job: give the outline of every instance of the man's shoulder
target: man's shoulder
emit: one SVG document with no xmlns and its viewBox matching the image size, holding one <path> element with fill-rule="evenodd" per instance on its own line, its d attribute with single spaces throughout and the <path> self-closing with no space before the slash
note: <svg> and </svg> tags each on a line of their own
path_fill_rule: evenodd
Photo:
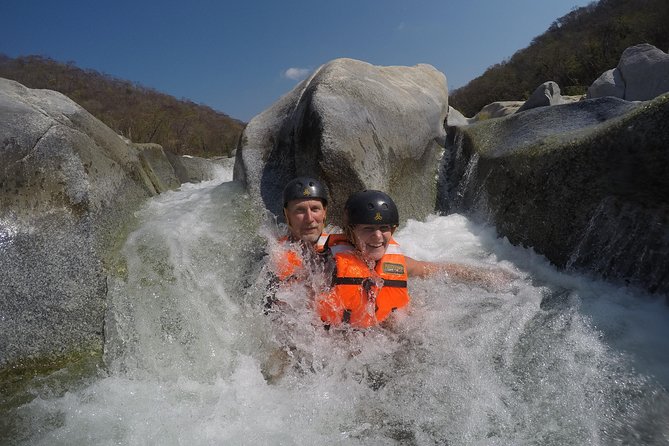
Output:
<svg viewBox="0 0 669 446">
<path fill-rule="evenodd" d="M 327 249 L 330 254 L 334 256 L 334 255 L 346 253 L 351 252 L 355 249 L 351 242 L 350 242 L 345 234 L 331 234 L 328 238 L 327 245 Z"/>
<path fill-rule="evenodd" d="M 332 242 L 334 240 L 341 235 L 343 231 L 338 226 L 332 225 L 328 225 L 323 231 L 321 235 L 314 246 L 316 252 L 321 253 L 325 253 L 330 249 L 328 249 Z"/>
</svg>

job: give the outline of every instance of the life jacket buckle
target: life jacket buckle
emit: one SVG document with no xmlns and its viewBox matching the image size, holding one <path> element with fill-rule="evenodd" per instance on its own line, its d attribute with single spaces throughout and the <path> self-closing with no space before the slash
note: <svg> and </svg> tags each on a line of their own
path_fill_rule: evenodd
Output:
<svg viewBox="0 0 669 446">
<path fill-rule="evenodd" d="M 366 295 L 368 300 L 374 300 L 376 297 L 376 292 L 374 292 L 374 288 L 376 287 L 376 284 L 374 280 L 370 278 L 366 278 L 362 283 L 362 288 L 364 291 Z"/>
</svg>

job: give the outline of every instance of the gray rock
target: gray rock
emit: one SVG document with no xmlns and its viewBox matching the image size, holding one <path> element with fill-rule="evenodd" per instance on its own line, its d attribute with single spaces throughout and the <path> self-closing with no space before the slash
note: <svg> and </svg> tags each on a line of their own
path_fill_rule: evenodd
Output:
<svg viewBox="0 0 669 446">
<path fill-rule="evenodd" d="M 178 178 L 174 168 L 162 146 L 154 143 L 143 143 L 134 145 L 138 150 L 139 158 L 145 171 L 151 182 L 155 190 L 160 193 L 173 189 L 177 189 L 183 181 Z"/>
<path fill-rule="evenodd" d="M 10 365 L 17 368 L 41 359 L 45 362 L 89 350 L 101 351 L 106 285 L 103 263 L 107 256 L 101 251 L 102 247 L 113 243 L 113 235 L 128 217 L 123 207 L 131 208 L 155 191 L 141 165 L 136 152 L 112 131 L 76 104 L 59 93 L 47 90 L 30 90 L 13 81 L 0 79 L 0 136 L 3 146 L 0 156 L 0 276 L 0 368 Z"/>
<path fill-rule="evenodd" d="M 472 120 L 477 121 L 501 117 L 515 113 L 526 101 L 497 101 L 499 102 L 494 102 L 483 107 Z"/>
<path fill-rule="evenodd" d="M 311 175 L 321 178 L 329 189 L 332 197 L 331 214 L 335 221 L 341 213 L 341 207 L 350 193 L 367 188 L 384 190 L 396 199 L 403 219 L 410 216 L 419 218 L 434 210 L 438 161 L 442 155 L 446 137 L 444 126 L 448 108 L 448 95 L 445 76 L 427 64 L 413 67 L 380 67 L 352 59 L 337 59 L 322 66 L 271 107 L 251 120 L 247 126 L 236 159 L 234 178 L 244 182 L 252 196 L 257 197 L 266 207 L 277 215 L 281 215 L 280 194 L 286 182 L 297 175 Z"/>
<path fill-rule="evenodd" d="M 665 124 L 669 118 L 669 95 L 664 95 L 649 103 L 630 102 L 610 97 L 576 102 L 555 107 L 543 107 L 493 120 L 484 121 L 456 129 L 464 134 L 449 139 L 460 145 L 447 148 L 452 155 L 444 158 L 447 163 L 444 170 L 447 180 L 439 202 L 449 204 L 441 210 L 467 213 L 494 224 L 499 232 L 515 244 L 531 247 L 559 266 L 598 274 L 603 277 L 631 282 L 652 292 L 669 293 L 669 203 L 669 178 L 666 174 L 669 163 L 669 133 Z"/>
<path fill-rule="evenodd" d="M 625 94 L 625 84 L 619 70 L 617 69 L 612 69 L 605 72 L 597 79 L 593 83 L 588 89 L 587 96 L 589 98 L 596 98 L 609 96 L 619 98 L 624 98 Z"/>
<path fill-rule="evenodd" d="M 180 183 L 162 147 L 156 144 L 132 145 L 64 95 L 53 91 L 28 89 L 16 82 L 0 78 L 0 227 L 0 379 L 10 367 L 17 374 L 64 360 L 102 352 L 107 275 L 123 274 L 122 265 L 116 265 L 115 250 L 119 248 L 134 218 L 133 213 L 147 198 L 161 191 L 178 187 Z"/>
<path fill-rule="evenodd" d="M 562 101 L 560 101 L 564 104 L 576 102 L 580 101 L 585 99 L 585 95 L 563 95 L 562 97 Z"/>
<path fill-rule="evenodd" d="M 178 165 L 179 178 L 182 183 L 191 182 L 197 182 L 211 180 L 215 178 L 220 178 L 223 180 L 231 180 L 232 178 L 225 178 L 221 173 L 221 169 L 225 169 L 231 172 L 234 165 L 234 158 L 226 157 L 218 157 L 206 159 L 188 155 L 184 155 L 179 157 L 171 156 L 169 161 L 173 164 L 176 172 Z"/>
<path fill-rule="evenodd" d="M 563 103 L 558 84 L 552 81 L 548 81 L 537 87 L 527 100 L 516 112 L 519 113 L 530 109 L 552 105 L 558 105 Z"/>
<path fill-rule="evenodd" d="M 620 61 L 617 67 L 625 81 L 625 95 L 624 99 L 631 101 L 640 101 L 649 100 L 654 98 L 669 91 L 669 54 L 668 54 L 649 44 L 641 44 L 626 49 L 623 53 Z"/>
<path fill-rule="evenodd" d="M 450 127 L 458 126 L 469 125 L 473 120 L 464 116 L 462 113 L 450 106 L 449 105 L 449 109 L 447 119 L 447 126 Z"/>
<path fill-rule="evenodd" d="M 471 123 L 479 121 L 507 116 L 516 112 L 533 108 L 532 103 L 536 106 L 558 105 L 567 103 L 576 102 L 584 98 L 581 96 L 561 96 L 559 93 L 559 87 L 553 82 L 549 82 L 539 87 L 534 93 L 535 98 L 531 98 L 532 102 L 526 101 L 502 101 L 494 102 L 483 107 L 474 117 L 469 120 Z"/>
<path fill-rule="evenodd" d="M 587 98 L 593 98 L 611 96 L 633 101 L 642 101 L 652 99 L 669 91 L 669 54 L 649 44 L 642 44 L 626 48 L 616 68 L 605 72 L 588 88 Z"/>
</svg>

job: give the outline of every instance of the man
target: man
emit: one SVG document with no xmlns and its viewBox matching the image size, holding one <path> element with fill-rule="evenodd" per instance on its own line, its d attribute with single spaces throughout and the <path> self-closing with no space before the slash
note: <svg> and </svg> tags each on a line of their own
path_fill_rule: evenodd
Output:
<svg viewBox="0 0 669 446">
<path fill-rule="evenodd" d="M 330 253 L 324 248 L 328 237 L 324 230 L 327 213 L 328 195 L 324 185 L 315 178 L 302 176 L 294 179 L 287 183 L 283 191 L 283 209 L 289 232 L 287 236 L 280 238 L 277 244 L 270 247 L 270 278 L 265 298 L 265 313 L 279 316 L 287 306 L 275 295 L 284 288 L 300 284 L 312 290 L 317 286 L 313 281 L 313 271 L 323 272 Z M 295 346 L 276 349 L 263 364 L 262 372 L 268 382 L 273 383 L 282 376 L 290 361 L 290 356 L 294 356 Z"/>
<path fill-rule="evenodd" d="M 313 266 L 323 260 L 325 256 L 325 244 L 327 237 L 324 230 L 327 213 L 328 195 L 324 185 L 317 179 L 310 177 L 302 176 L 294 179 L 287 183 L 283 191 L 283 198 L 284 214 L 289 232 L 287 236 L 279 239 L 279 246 L 272 250 L 271 257 L 272 272 L 277 277 L 273 284 L 291 282 L 304 279 L 308 272 L 305 267 L 305 262 Z"/>
<path fill-rule="evenodd" d="M 301 241 L 307 246 L 311 246 L 317 251 L 322 250 L 324 241 L 322 237 L 326 219 L 328 198 L 327 191 L 321 182 L 311 177 L 297 177 L 288 183 L 283 190 L 283 198 L 284 214 L 290 233 L 289 239 L 293 242 Z M 317 242 L 322 238 L 320 247 Z"/>
</svg>

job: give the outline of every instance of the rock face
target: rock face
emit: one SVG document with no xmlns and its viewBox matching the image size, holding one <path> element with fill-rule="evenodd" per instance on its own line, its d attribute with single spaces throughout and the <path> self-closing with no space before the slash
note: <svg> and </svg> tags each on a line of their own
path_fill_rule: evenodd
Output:
<svg viewBox="0 0 669 446">
<path fill-rule="evenodd" d="M 669 238 L 669 177 L 666 172 L 669 161 L 669 132 L 665 124 L 669 118 L 669 94 L 648 103 L 629 102 L 609 97 L 535 109 L 458 128 L 456 134 L 449 136 L 451 157 L 445 157 L 444 173 L 447 177 L 440 201 L 443 210 L 472 213 L 495 224 L 499 232 L 513 243 L 532 247 L 558 266 L 598 273 L 605 277 L 626 280 L 654 292 L 669 293 Z"/>
<path fill-rule="evenodd" d="M 11 367 L 16 370 L 91 352 L 100 352 L 102 348 L 107 274 L 111 268 L 109 254 L 123 235 L 125 226 L 131 224 L 134 211 L 147 197 L 180 184 L 161 146 L 153 145 L 136 147 L 128 143 L 70 99 L 54 91 L 28 89 L 13 81 L 0 78 L 0 265 L 0 382 L 3 368 Z"/>
<path fill-rule="evenodd" d="M 177 177 L 175 169 L 166 154 L 161 145 L 153 143 L 147 143 L 143 144 L 134 144 L 138 151 L 139 159 L 150 180 L 152 185 L 156 192 L 161 193 L 171 189 L 177 189 L 181 183 Z"/>
<path fill-rule="evenodd" d="M 459 126 L 468 125 L 476 119 L 474 118 L 469 118 L 465 117 L 462 113 L 449 105 L 449 109 L 447 119 L 447 127 Z"/>
<path fill-rule="evenodd" d="M 552 81 L 548 81 L 541 85 L 532 93 L 528 99 L 516 112 L 519 113 L 534 108 L 552 105 L 558 105 L 563 103 L 562 98 L 558 84 Z"/>
<path fill-rule="evenodd" d="M 270 108 L 251 120 L 246 129 L 236 157 L 235 178 L 245 182 L 250 193 L 277 215 L 281 215 L 281 191 L 288 181 L 298 175 L 312 175 L 324 181 L 332 196 L 329 215 L 336 220 L 349 193 L 363 189 L 379 189 L 388 192 L 397 202 L 402 218 L 410 216 L 419 218 L 434 210 L 437 170 L 445 141 L 444 123 L 448 110 L 448 94 L 445 76 L 427 64 L 410 67 L 380 67 L 352 59 L 337 59 L 323 66 Z"/>
<path fill-rule="evenodd" d="M 617 67 L 602 74 L 588 89 L 588 98 L 612 96 L 631 101 L 643 101 L 652 99 L 669 91 L 669 55 L 650 44 L 640 44 L 626 49 L 623 53 Z"/>
<path fill-rule="evenodd" d="M 474 118 L 474 121 L 476 121 L 494 118 L 506 116 L 515 113 L 526 101 L 498 101 L 484 106 Z"/>
<path fill-rule="evenodd" d="M 221 168 L 231 172 L 235 161 L 235 157 L 216 157 L 206 159 L 187 155 L 181 156 L 174 155 L 170 151 L 165 153 L 180 183 L 199 182 L 216 178 L 220 178 L 225 181 L 229 181 L 233 178 L 223 178 L 221 172 Z"/>
<path fill-rule="evenodd" d="M 542 106 L 557 105 L 574 102 L 581 100 L 582 96 L 562 96 L 558 84 L 550 80 L 538 87 L 527 101 L 504 101 L 494 102 L 485 106 L 472 118 L 466 118 L 452 121 L 449 113 L 448 126 L 459 126 L 484 120 L 507 116 L 514 113 L 523 111 Z"/>
</svg>

